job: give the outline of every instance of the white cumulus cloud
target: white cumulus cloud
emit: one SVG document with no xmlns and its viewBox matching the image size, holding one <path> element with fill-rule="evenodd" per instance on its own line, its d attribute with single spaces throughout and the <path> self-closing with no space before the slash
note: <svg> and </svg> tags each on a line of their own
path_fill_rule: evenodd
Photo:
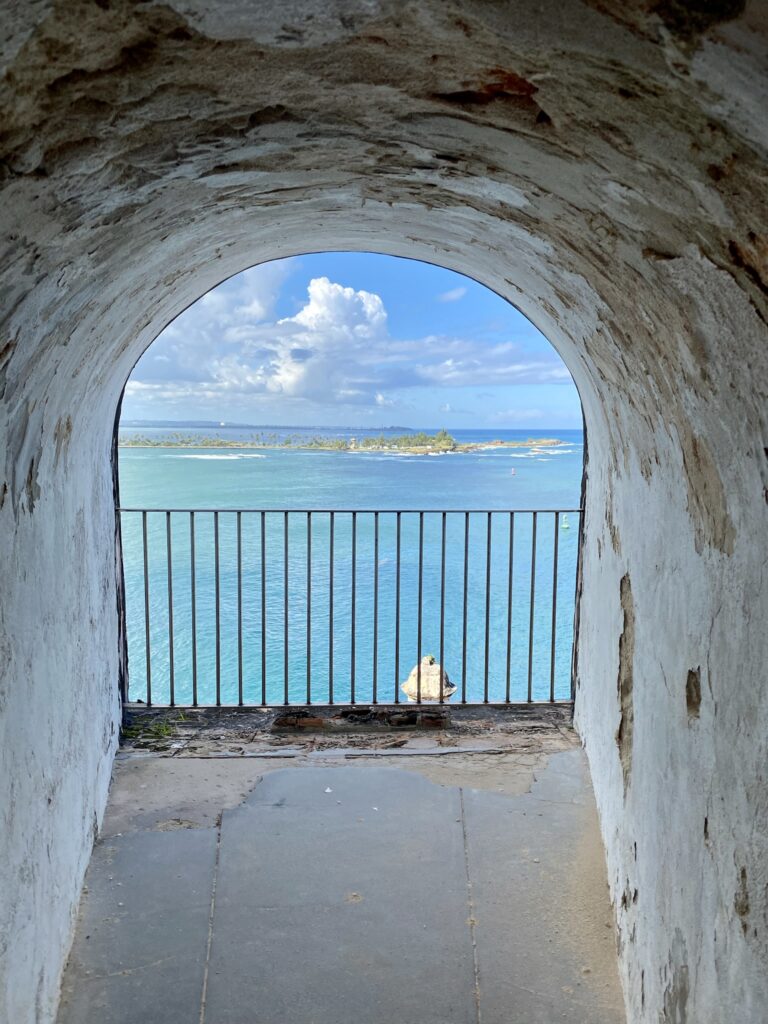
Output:
<svg viewBox="0 0 768 1024">
<path fill-rule="evenodd" d="M 311 279 L 302 305 L 294 315 L 276 318 L 275 308 L 288 273 L 290 260 L 254 267 L 204 296 L 167 327 L 137 365 L 125 393 L 128 399 L 160 405 L 195 398 L 202 416 L 208 408 L 213 419 L 232 407 L 245 411 L 253 417 L 269 415 L 269 408 L 287 409 L 350 404 L 375 410 L 402 405 L 402 392 L 409 388 L 456 388 L 505 384 L 570 383 L 570 375 L 554 352 L 529 351 L 513 340 L 493 343 L 480 339 L 437 335 L 408 339 L 390 337 L 385 306 L 379 294 L 346 286 L 324 276 Z M 443 301 L 456 301 L 467 291 L 462 286 L 440 296 Z M 446 401 L 440 411 L 459 412 Z"/>
</svg>

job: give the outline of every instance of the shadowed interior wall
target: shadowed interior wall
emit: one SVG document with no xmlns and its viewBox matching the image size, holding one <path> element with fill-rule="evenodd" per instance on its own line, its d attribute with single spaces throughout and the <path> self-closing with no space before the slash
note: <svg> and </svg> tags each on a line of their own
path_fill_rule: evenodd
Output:
<svg viewBox="0 0 768 1024">
<path fill-rule="evenodd" d="M 768 349 L 766 12 L 760 3 L 522 2 L 343 0 L 251 5 L 243 0 L 91 3 L 0 4 L 8 33 L 3 46 L 0 389 L 5 481 L 0 486 L 0 793 L 0 1017 L 19 1024 L 51 1021 L 83 874 L 104 804 L 118 729 L 118 628 L 110 445 L 117 401 L 135 360 L 171 318 L 220 280 L 256 262 L 311 250 L 366 249 L 423 259 L 469 274 L 517 304 L 557 346 L 581 391 L 589 438 L 587 506 L 578 656 L 577 722 L 589 756 L 606 849 L 630 1021 L 759 1021 L 768 1001 L 767 782 Z"/>
</svg>

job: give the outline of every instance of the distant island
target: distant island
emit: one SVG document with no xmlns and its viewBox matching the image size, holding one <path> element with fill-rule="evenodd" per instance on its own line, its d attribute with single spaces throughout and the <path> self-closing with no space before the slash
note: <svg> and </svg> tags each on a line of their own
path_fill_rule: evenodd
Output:
<svg viewBox="0 0 768 1024">
<path fill-rule="evenodd" d="M 276 433 L 254 433 L 248 439 L 232 440 L 219 437 L 202 437 L 174 432 L 162 437 L 149 437 L 139 434 L 119 439 L 119 447 L 140 448 L 286 449 L 356 452 L 384 452 L 413 455 L 462 453 L 501 448 L 546 448 L 562 445 L 563 441 L 553 438 L 530 438 L 526 440 L 498 440 L 458 443 L 444 428 L 433 435 L 421 432 L 392 436 L 381 435 L 342 439 L 325 437 L 318 435 L 311 438 L 297 434 L 282 437 Z"/>
</svg>

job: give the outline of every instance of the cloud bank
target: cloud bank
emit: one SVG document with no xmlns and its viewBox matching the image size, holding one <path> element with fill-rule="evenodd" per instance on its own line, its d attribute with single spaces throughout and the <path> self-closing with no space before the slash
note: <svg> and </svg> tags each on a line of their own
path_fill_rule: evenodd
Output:
<svg viewBox="0 0 768 1024">
<path fill-rule="evenodd" d="M 324 276 L 312 277 L 297 313 L 277 319 L 275 309 L 288 272 L 286 263 L 277 262 L 247 271 L 204 296 L 169 325 L 139 361 L 126 388 L 126 398 L 168 410 L 194 399 L 202 417 L 209 411 L 217 419 L 224 410 L 249 410 L 250 418 L 269 416 L 269 409 L 296 410 L 297 423 L 302 411 L 321 406 L 356 406 L 378 411 L 408 404 L 408 392 L 417 389 L 455 389 L 478 386 L 571 383 L 570 375 L 555 352 L 530 351 L 514 341 L 490 342 L 481 339 L 436 334 L 409 339 L 394 338 L 389 331 L 387 312 L 379 294 L 347 287 Z M 440 301 L 458 301 L 467 289 L 457 288 L 439 295 Z"/>
</svg>

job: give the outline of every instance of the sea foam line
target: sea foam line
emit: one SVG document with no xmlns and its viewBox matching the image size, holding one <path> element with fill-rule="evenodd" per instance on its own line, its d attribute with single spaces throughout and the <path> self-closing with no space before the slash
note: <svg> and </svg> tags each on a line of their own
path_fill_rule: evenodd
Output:
<svg viewBox="0 0 768 1024">
<path fill-rule="evenodd" d="M 265 459 L 267 455 L 256 453 L 223 453 L 219 454 L 203 453 L 189 454 L 186 453 L 182 454 L 176 454 L 164 457 L 189 459 L 212 460 L 223 460 L 254 459 Z"/>
</svg>

